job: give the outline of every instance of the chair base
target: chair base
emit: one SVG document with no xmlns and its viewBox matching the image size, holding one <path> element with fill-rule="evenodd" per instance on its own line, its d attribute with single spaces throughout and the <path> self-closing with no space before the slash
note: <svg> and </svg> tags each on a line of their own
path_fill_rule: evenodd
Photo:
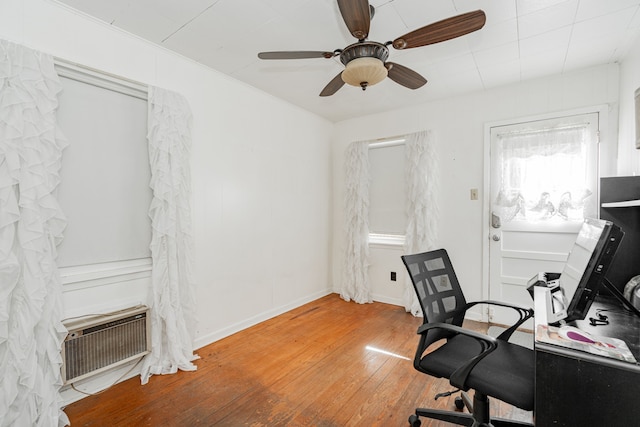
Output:
<svg viewBox="0 0 640 427">
<path fill-rule="evenodd" d="M 486 396 L 476 392 L 474 396 L 473 405 L 467 395 L 463 391 L 461 400 L 464 401 L 464 404 L 471 413 L 466 413 L 423 408 L 417 408 L 414 414 L 409 417 L 409 423 L 411 427 L 420 427 L 421 423 L 419 417 L 435 419 L 463 426 L 474 427 L 533 427 L 533 424 L 519 421 L 489 417 L 489 401 Z M 455 405 L 458 406 L 458 401 Z"/>
<path fill-rule="evenodd" d="M 420 427 L 421 423 L 418 417 L 422 417 L 439 420 L 462 426 L 475 427 L 533 427 L 533 424 L 519 421 L 496 418 L 492 418 L 489 423 L 480 423 L 475 420 L 474 419 L 472 414 L 421 408 L 417 408 L 415 414 L 410 416 L 408 421 L 411 427 Z"/>
</svg>

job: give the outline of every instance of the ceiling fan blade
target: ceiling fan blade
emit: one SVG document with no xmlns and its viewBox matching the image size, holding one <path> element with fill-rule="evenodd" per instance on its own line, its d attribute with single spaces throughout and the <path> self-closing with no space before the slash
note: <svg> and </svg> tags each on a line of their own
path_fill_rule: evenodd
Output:
<svg viewBox="0 0 640 427">
<path fill-rule="evenodd" d="M 485 13 L 481 10 L 477 10 L 445 19 L 418 29 L 404 35 L 393 41 L 393 47 L 397 49 L 402 49 L 413 48 L 432 44 L 452 39 L 479 30 L 485 25 L 486 19 Z"/>
<path fill-rule="evenodd" d="M 427 83 L 426 79 L 416 72 L 402 65 L 390 62 L 384 64 L 388 71 L 388 77 L 397 83 L 410 89 L 418 89 Z"/>
<path fill-rule="evenodd" d="M 344 81 L 343 81 L 341 76 L 342 72 L 340 72 L 337 76 L 332 79 L 325 87 L 320 94 L 321 97 L 331 96 L 335 93 L 344 85 Z"/>
<path fill-rule="evenodd" d="M 333 52 L 311 51 L 275 51 L 273 52 L 262 52 L 258 53 L 258 58 L 266 60 L 291 59 L 321 58 L 332 58 L 336 54 Z"/>
<path fill-rule="evenodd" d="M 371 17 L 371 11 L 368 0 L 337 0 L 341 14 L 346 25 L 352 35 L 359 40 L 363 40 L 367 38 L 369 32 Z"/>
</svg>

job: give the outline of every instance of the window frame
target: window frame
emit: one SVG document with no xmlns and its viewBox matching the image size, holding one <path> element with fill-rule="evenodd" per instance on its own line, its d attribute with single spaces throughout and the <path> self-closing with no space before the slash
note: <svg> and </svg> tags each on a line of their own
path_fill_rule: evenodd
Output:
<svg viewBox="0 0 640 427">
<path fill-rule="evenodd" d="M 116 260 L 117 261 L 100 262 L 82 265 L 58 267 L 62 285 L 65 291 L 77 290 L 138 279 L 151 278 L 152 258 L 150 257 Z M 147 101 L 148 86 L 138 82 L 91 68 L 59 58 L 54 58 L 54 64 L 57 74 L 62 77 L 144 100 Z"/>
<path fill-rule="evenodd" d="M 404 246 L 406 238 L 406 231 L 402 233 L 385 233 L 373 232 L 369 231 L 369 245 L 373 247 L 400 247 Z M 405 146 L 406 138 L 404 137 L 391 137 L 373 141 L 369 143 L 368 150 L 382 149 L 392 147 L 401 146 Z M 405 168 L 403 164 L 402 170 L 403 174 L 402 181 L 404 187 L 405 176 L 404 178 Z M 404 212 L 405 222 L 405 230 L 406 228 L 406 212 Z"/>
</svg>

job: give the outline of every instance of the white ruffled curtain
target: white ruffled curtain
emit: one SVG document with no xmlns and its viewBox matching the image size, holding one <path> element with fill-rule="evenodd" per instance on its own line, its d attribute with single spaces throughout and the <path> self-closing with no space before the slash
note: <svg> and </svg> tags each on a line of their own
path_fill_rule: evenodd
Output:
<svg viewBox="0 0 640 427">
<path fill-rule="evenodd" d="M 56 123 L 57 95 L 62 89 L 51 56 L 0 39 L 0 379 L 0 426 L 63 426 L 68 424 L 68 418 L 61 409 L 62 401 L 59 391 L 61 384 L 61 345 L 67 333 L 62 323 L 62 290 L 56 264 L 57 252 L 56 247 L 61 241 L 66 221 L 54 194 L 60 180 L 59 174 L 63 149 L 67 144 Z"/>
<path fill-rule="evenodd" d="M 406 254 L 412 254 L 434 249 L 437 233 L 437 218 L 438 214 L 437 195 L 437 164 L 434 146 L 434 135 L 432 131 L 423 131 L 406 136 L 405 147 L 405 171 L 407 228 L 406 228 L 404 249 Z M 403 301 L 406 311 L 411 313 L 415 316 L 421 316 L 422 312 L 410 279 L 407 274 L 405 282 Z"/>
<path fill-rule="evenodd" d="M 190 179 L 191 111 L 185 98 L 177 93 L 155 87 L 150 87 L 148 97 L 148 128 L 149 154 L 152 174 L 151 183 L 153 197 L 149 213 L 152 221 L 152 239 L 150 247 L 152 254 L 152 278 L 150 302 L 151 312 L 151 330 L 152 352 L 145 357 L 141 371 L 141 383 L 146 384 L 152 374 L 171 374 L 178 370 L 193 371 L 197 367 L 191 362 L 198 358 L 193 353 L 192 333 L 194 325 L 195 299 L 192 278 L 192 256 L 193 246 L 190 201 L 191 194 Z"/>
<path fill-rule="evenodd" d="M 347 147 L 345 164 L 346 168 L 345 217 L 345 239 L 344 266 L 342 283 L 341 296 L 344 300 L 349 301 L 353 300 L 357 303 L 369 303 L 373 301 L 371 293 L 368 273 L 369 261 L 369 248 L 368 244 L 369 228 L 369 193 L 370 171 L 368 149 L 368 142 L 354 142 Z"/>
</svg>

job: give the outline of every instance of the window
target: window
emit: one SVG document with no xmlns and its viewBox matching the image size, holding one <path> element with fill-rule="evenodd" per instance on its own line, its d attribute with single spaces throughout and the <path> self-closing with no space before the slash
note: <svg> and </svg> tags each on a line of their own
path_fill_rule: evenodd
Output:
<svg viewBox="0 0 640 427">
<path fill-rule="evenodd" d="M 58 190 L 58 200 L 68 221 L 63 240 L 58 249 L 58 258 L 63 284 L 100 277 L 121 276 L 124 268 L 127 272 L 138 272 L 150 269 L 150 256 L 151 224 L 148 213 L 153 193 L 149 187 L 150 175 L 147 140 L 147 111 L 146 90 L 131 89 L 113 77 L 67 65 L 57 65 L 64 91 L 59 96 L 58 120 L 62 131 L 70 142 L 63 153 L 61 180 Z"/>
<path fill-rule="evenodd" d="M 369 144 L 370 177 L 369 196 L 369 218 L 370 240 L 373 243 L 403 244 L 406 229 L 405 198 L 405 149 L 404 140 L 386 141 Z"/>
<path fill-rule="evenodd" d="M 597 215 L 597 147 L 594 143 L 597 139 L 597 114 L 565 117 L 557 119 L 496 128 L 492 128 L 492 135 L 494 151 L 492 154 L 497 160 L 492 181 L 496 184 L 492 200 L 494 212 L 499 213 L 503 222 L 518 221 L 581 221 L 586 217 Z"/>
</svg>

